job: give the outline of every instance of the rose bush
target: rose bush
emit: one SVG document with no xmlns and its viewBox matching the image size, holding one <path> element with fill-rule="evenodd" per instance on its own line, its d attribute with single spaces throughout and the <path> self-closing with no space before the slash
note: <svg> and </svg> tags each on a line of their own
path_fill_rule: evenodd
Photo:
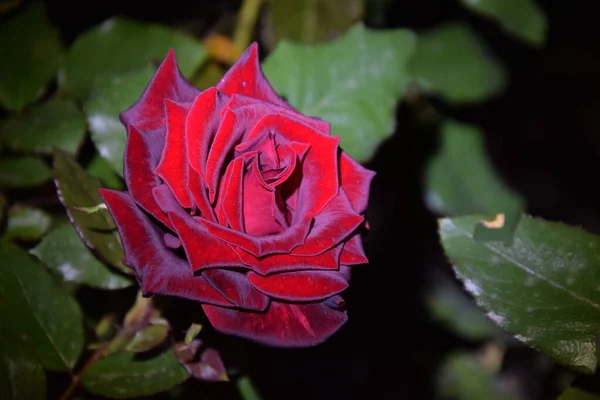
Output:
<svg viewBox="0 0 600 400">
<path fill-rule="evenodd" d="M 209 320 L 217 330 L 276 346 L 308 346 L 323 342 L 348 319 L 340 293 L 349 286 L 349 266 L 366 263 L 360 235 L 365 225 L 364 214 L 373 173 L 353 160 L 338 147 L 339 138 L 330 136 L 328 122 L 302 115 L 277 95 L 265 78 L 260 68 L 257 46 L 253 44 L 215 87 L 200 92 L 180 75 L 174 53 L 170 51 L 139 100 L 120 115 L 128 133 L 124 162 L 124 174 L 128 191 L 100 190 L 118 228 L 125 251 L 124 263 L 134 270 L 143 292 L 177 296 L 200 302 Z"/>
</svg>

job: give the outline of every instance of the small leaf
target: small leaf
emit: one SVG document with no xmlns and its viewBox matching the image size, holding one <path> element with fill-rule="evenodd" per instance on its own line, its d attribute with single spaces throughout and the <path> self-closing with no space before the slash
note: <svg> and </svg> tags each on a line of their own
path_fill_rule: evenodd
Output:
<svg viewBox="0 0 600 400">
<path fill-rule="evenodd" d="M 126 350 L 138 353 L 148 351 L 158 346 L 167 338 L 169 331 L 169 327 L 164 325 L 151 325 L 147 327 L 135 333 L 135 334 L 131 341 L 126 346 Z"/>
<path fill-rule="evenodd" d="M 194 323 L 192 323 L 188 329 L 185 336 L 184 343 L 186 345 L 190 345 L 195 338 L 197 337 L 200 332 L 202 328 L 202 325 Z"/>
<path fill-rule="evenodd" d="M 60 200 L 67 210 L 68 215 L 81 237 L 89 247 L 95 250 L 108 262 L 123 272 L 129 274 L 133 273 L 122 262 L 124 255 L 115 225 L 109 213 L 105 210 L 95 213 L 87 213 L 76 209 L 73 207 L 93 207 L 103 202 L 98 192 L 99 182 L 87 173 L 75 160 L 72 156 L 56 148 L 54 154 L 54 176 Z"/>
<path fill-rule="evenodd" d="M 97 154 L 96 153 L 86 168 L 89 174 L 101 181 L 103 187 L 117 190 L 121 190 L 125 189 L 124 183 L 121 177 L 115 173 L 114 169 L 109 165 L 107 161 Z"/>
<path fill-rule="evenodd" d="M 46 400 L 46 377 L 43 369 L 39 362 L 21 347 L 19 342 L 1 333 L 0 334 L 0 397 L 4 400 Z"/>
<path fill-rule="evenodd" d="M 6 120 L 0 126 L 0 141 L 11 149 L 26 152 L 51 154 L 54 146 L 75 154 L 84 140 L 86 127 L 85 119 L 83 114 L 74 103 L 64 100 L 51 100 L 24 113 Z"/>
<path fill-rule="evenodd" d="M 271 32 L 267 37 L 272 47 L 282 39 L 310 43 L 332 39 L 362 19 L 365 13 L 365 0 L 293 0 L 283 1 L 269 0 L 269 16 Z"/>
<path fill-rule="evenodd" d="M 438 94 L 446 100 L 452 103 L 472 103 L 484 101 L 500 93 L 506 85 L 507 79 L 505 69 L 483 44 L 476 35 L 466 24 L 459 22 L 451 22 L 419 35 L 416 51 L 411 62 L 411 70 L 414 77 L 424 90 Z"/>
<path fill-rule="evenodd" d="M 254 387 L 251 380 L 248 376 L 242 376 L 236 381 L 236 385 L 241 398 L 244 400 L 262 400 L 262 398 Z"/>
<path fill-rule="evenodd" d="M 475 228 L 476 239 L 487 240 L 503 240 L 509 242 L 521 216 L 523 208 L 523 200 L 504 185 L 501 179 L 495 172 L 492 164 L 487 155 L 482 132 L 475 126 L 450 121 L 443 123 L 440 149 L 430 162 L 425 173 L 428 191 L 427 200 L 429 207 L 443 214 L 453 216 L 472 214 L 503 214 L 502 221 L 494 227 L 493 223 L 477 221 Z"/>
<path fill-rule="evenodd" d="M 7 21 L 3 21 L 0 27 L 0 52 L 4 61 L 0 63 L 0 105 L 11 110 L 19 110 L 35 101 L 44 93 L 44 89 L 57 72 L 59 56 L 61 51 L 58 31 L 47 21 L 45 4 L 36 1 Z"/>
<path fill-rule="evenodd" d="M 595 338 L 600 329 L 600 293 L 597 286 L 600 281 L 600 238 L 575 227 L 528 217 L 522 219 L 518 226 L 511 247 L 497 242 L 481 242 L 473 240 L 472 227 L 480 217 L 470 216 L 439 221 L 440 233 L 445 252 L 451 260 L 457 274 L 480 306 L 488 311 L 487 316 L 503 329 L 519 340 L 543 352 L 560 363 L 587 373 L 595 371 L 597 363 Z"/>
<path fill-rule="evenodd" d="M 92 393 L 111 398 L 131 398 L 141 396 L 147 396 L 167 390 L 183 382 L 189 378 L 187 371 L 181 366 L 172 350 L 168 350 L 156 357 L 150 359 L 138 360 L 134 359 L 134 354 L 129 352 L 117 353 L 100 360 L 94 364 L 83 373 L 81 382 L 85 389 Z"/>
<path fill-rule="evenodd" d="M 50 180 L 51 176 L 51 172 L 47 165 L 41 159 L 34 157 L 9 157 L 5 156 L 0 159 L 0 187 L 9 188 L 23 188 L 35 186 L 42 184 Z"/>
<path fill-rule="evenodd" d="M 64 223 L 54 229 L 43 239 L 39 245 L 32 249 L 31 253 L 37 256 L 48 268 L 61 277 L 65 281 L 83 284 L 102 289 L 114 290 L 131 286 L 132 282 L 125 277 L 112 272 L 103 263 L 99 262 L 81 240 L 71 224 Z"/>
<path fill-rule="evenodd" d="M 8 219 L 5 238 L 11 240 L 17 239 L 27 241 L 35 241 L 40 239 L 47 231 L 50 227 L 52 221 L 50 216 L 42 210 L 32 207 L 13 205 L 8 211 Z"/>
<path fill-rule="evenodd" d="M 55 371 L 67 371 L 73 367 L 83 348 L 83 316 L 77 303 L 66 291 L 57 285 L 45 269 L 26 253 L 15 246 L 6 245 L 0 248 L 0 319 L 0 326 L 13 337 L 20 340 L 24 347 L 32 350 L 45 368 Z"/>
<path fill-rule="evenodd" d="M 324 44 L 308 45 L 282 41 L 264 63 L 265 74 L 281 96 L 285 96 L 290 104 L 305 114 L 323 119 L 331 123 L 332 135 L 341 135 L 341 147 L 353 157 L 362 162 L 369 160 L 383 141 L 393 133 L 395 125 L 395 111 L 397 100 L 404 94 L 410 79 L 406 68 L 415 46 L 415 35 L 409 30 L 369 30 L 359 23 L 336 40 Z"/>
<path fill-rule="evenodd" d="M 546 18 L 543 12 L 534 0 L 460 0 L 463 5 L 475 12 L 496 22 L 508 33 L 534 46 L 542 46 L 545 41 L 548 26 Z"/>
<path fill-rule="evenodd" d="M 84 110 L 86 114 L 91 133 L 92 140 L 100 154 L 119 175 L 123 175 L 123 155 L 127 138 L 125 128 L 119 119 L 119 114 L 133 104 L 137 100 L 148 84 L 157 69 L 153 66 L 149 65 L 144 68 L 114 75 L 96 78 L 91 94 L 84 104 Z"/>
<path fill-rule="evenodd" d="M 558 400 L 600 400 L 600 395 L 596 394 L 589 393 L 585 391 L 575 387 L 568 387 L 558 398 Z"/>
<path fill-rule="evenodd" d="M 193 73 L 206 59 L 206 51 L 201 43 L 186 35 L 160 25 L 142 22 L 119 17 L 115 17 L 105 21 L 101 24 L 92 28 L 80 36 L 69 50 L 61 74 L 60 86 L 76 96 L 83 97 L 92 89 L 91 85 L 93 80 L 89 77 L 98 77 L 107 78 L 114 73 L 131 69 L 142 68 L 150 62 L 159 62 L 163 60 L 170 48 L 174 48 L 180 69 L 185 76 L 189 78 Z"/>
</svg>

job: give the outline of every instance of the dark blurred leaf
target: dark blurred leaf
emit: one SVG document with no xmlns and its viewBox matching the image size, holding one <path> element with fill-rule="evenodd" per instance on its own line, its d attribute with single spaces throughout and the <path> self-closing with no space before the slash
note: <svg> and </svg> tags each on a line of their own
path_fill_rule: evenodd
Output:
<svg viewBox="0 0 600 400">
<path fill-rule="evenodd" d="M 46 400 L 46 377 L 43 369 L 39 362 L 27 352 L 22 349 L 20 343 L 0 332 L 0 398 L 4 400 Z"/>
<path fill-rule="evenodd" d="M 94 287 L 111 290 L 120 289 L 130 286 L 132 282 L 125 277 L 111 271 L 102 263 L 96 259 L 77 234 L 72 225 L 68 223 L 63 223 L 48 234 L 39 245 L 32 249 L 31 253 L 35 255 L 51 270 L 62 277 L 63 281 L 85 284 Z"/>
<path fill-rule="evenodd" d="M 262 397 L 258 393 L 254 387 L 251 380 L 248 376 L 242 376 L 236 381 L 236 385 L 238 389 L 238 392 L 243 400 L 262 400 Z"/>
<path fill-rule="evenodd" d="M 114 17 L 91 29 L 80 36 L 72 46 L 67 54 L 61 77 L 61 87 L 73 94 L 81 97 L 86 95 L 92 88 L 93 78 L 109 79 L 112 74 L 143 67 L 151 61 L 159 62 L 163 60 L 170 48 L 174 48 L 178 63 L 182 73 L 189 79 L 193 73 L 206 59 L 206 52 L 202 44 L 191 37 L 160 25 L 141 22 L 119 17 Z"/>
<path fill-rule="evenodd" d="M 0 159 L 0 187 L 9 188 L 22 188 L 36 186 L 46 182 L 51 179 L 51 171 L 45 163 L 40 158 L 32 157 L 9 157 L 5 156 Z"/>
<path fill-rule="evenodd" d="M 0 105 L 11 110 L 19 110 L 38 99 L 43 93 L 47 84 L 56 74 L 58 67 L 58 62 L 61 49 L 58 32 L 48 21 L 46 17 L 46 9 L 44 3 L 35 1 L 23 11 L 18 13 L 11 19 L 0 24 L 0 52 L 3 60 L 0 64 Z"/>
<path fill-rule="evenodd" d="M 540 7 L 536 4 L 536 0 L 460 0 L 464 6 L 496 22 L 507 32 L 515 37 L 535 46 L 540 46 L 544 44 L 548 25 L 544 14 Z"/>
<path fill-rule="evenodd" d="M 90 96 L 84 104 L 84 108 L 94 143 L 100 154 L 118 174 L 123 175 L 123 157 L 126 141 L 126 131 L 119 119 L 119 114 L 138 100 L 157 69 L 153 66 L 149 65 L 143 68 L 109 76 L 104 76 L 96 79 Z"/>
<path fill-rule="evenodd" d="M 466 24 L 459 22 L 452 22 L 441 25 L 434 29 L 419 35 L 415 54 L 411 62 L 411 70 L 413 76 L 424 90 L 438 94 L 446 100 L 452 103 L 472 103 L 484 101 L 498 94 L 505 88 L 507 80 L 506 73 L 499 60 L 491 54 L 476 35 Z"/>
<path fill-rule="evenodd" d="M 4 226 L 3 224 L 5 215 L 7 210 L 6 209 L 8 205 L 8 200 L 5 195 L 4 193 L 0 192 L 0 226 Z"/>
<path fill-rule="evenodd" d="M 482 133 L 477 127 L 447 120 L 443 125 L 440 149 L 429 163 L 426 173 L 427 192 L 427 202 L 430 208 L 443 214 L 453 216 L 472 214 L 502 214 L 504 219 L 501 227 L 488 227 L 479 221 L 474 227 L 476 239 L 487 240 L 503 240 L 509 242 L 521 216 L 523 209 L 523 200 L 504 185 L 487 156 Z"/>
<path fill-rule="evenodd" d="M 10 240 L 15 239 L 27 241 L 35 241 L 40 239 L 47 231 L 51 227 L 52 219 L 48 214 L 42 210 L 37 208 L 18 205 L 14 205 L 8 211 L 8 219 L 5 238 Z"/>
<path fill-rule="evenodd" d="M 573 387 L 569 387 L 562 393 L 558 400 L 600 400 L 600 395 L 589 393 L 582 390 L 578 388 Z"/>
<path fill-rule="evenodd" d="M 69 152 L 76 153 L 85 138 L 86 122 L 83 114 L 74 103 L 64 100 L 51 100 L 30 110 L 26 114 L 21 114 L 5 121 L 0 125 L 0 141 L 11 149 L 28 152 L 51 154 L 54 146 Z"/>
<path fill-rule="evenodd" d="M 369 160 L 382 142 L 394 132 L 396 102 L 404 93 L 410 78 L 407 72 L 407 65 L 415 46 L 415 35 L 410 31 L 401 29 L 382 31 L 370 30 L 359 24 L 334 41 L 323 44 L 310 45 L 282 41 L 264 64 L 265 73 L 280 95 L 285 96 L 290 104 L 309 116 L 319 117 L 331 123 L 332 134 L 341 136 L 341 147 L 353 157 L 362 162 Z"/>
<path fill-rule="evenodd" d="M 86 168 L 88 173 L 101 181 L 103 187 L 117 190 L 121 190 L 125 189 L 125 185 L 123 181 L 120 176 L 115 173 L 115 172 L 105 159 L 100 156 L 96 153 Z"/>
<path fill-rule="evenodd" d="M 108 262 L 123 272 L 131 275 L 132 271 L 122 263 L 124 254 L 114 222 L 106 209 L 93 213 L 88 213 L 76 209 L 73 207 L 92 207 L 104 202 L 98 192 L 99 182 L 84 170 L 71 155 L 56 148 L 54 155 L 54 175 L 59 197 L 78 232 L 90 248 L 94 249 Z"/>
<path fill-rule="evenodd" d="M 15 8 L 20 4 L 21 0 L 0 0 L 0 15 L 8 12 Z"/>
<path fill-rule="evenodd" d="M 83 316 L 76 301 L 62 288 L 58 286 L 42 265 L 34 261 L 27 253 L 12 245 L 4 245 L 0 250 L 0 321 L 0 326 L 13 337 L 20 340 L 24 348 L 30 349 L 47 369 L 58 371 L 67 371 L 73 367 L 83 348 Z"/>
<path fill-rule="evenodd" d="M 271 48 L 281 40 L 289 40 L 310 43 L 332 39 L 361 20 L 365 12 L 365 0 L 289 0 L 285 1 L 275 0 L 269 0 L 268 4 L 271 35 L 269 42 Z"/>
<path fill-rule="evenodd" d="M 150 325 L 143 329 L 135 333 L 135 334 L 131 341 L 127 345 L 125 350 L 139 353 L 148 351 L 158 346 L 167 338 L 169 331 L 169 327 L 165 325 Z"/>
<path fill-rule="evenodd" d="M 111 398 L 130 398 L 150 395 L 167 390 L 183 382 L 189 378 L 189 374 L 179 363 L 172 350 L 167 350 L 158 356 L 150 359 L 134 360 L 134 354 L 129 352 L 118 353 L 99 360 L 82 374 L 82 385 L 91 393 Z"/>
<path fill-rule="evenodd" d="M 226 72 L 228 70 L 222 66 L 218 62 L 213 60 L 209 60 L 209 61 L 205 63 L 194 78 L 193 82 L 194 86 L 195 86 L 201 90 L 205 90 L 211 87 L 216 85 Z"/>
<path fill-rule="evenodd" d="M 507 246 L 498 242 L 478 242 L 473 239 L 472 226 L 480 219 L 475 216 L 450 219 L 442 219 L 439 224 L 440 234 L 445 252 L 452 262 L 457 274 L 480 306 L 488 311 L 487 316 L 504 330 L 530 346 L 542 351 L 558 362 L 587 373 L 595 371 L 597 363 L 595 339 L 600 329 L 600 293 L 597 286 L 600 281 L 600 238 L 579 228 L 525 216 L 518 225 L 512 246 Z"/>
</svg>

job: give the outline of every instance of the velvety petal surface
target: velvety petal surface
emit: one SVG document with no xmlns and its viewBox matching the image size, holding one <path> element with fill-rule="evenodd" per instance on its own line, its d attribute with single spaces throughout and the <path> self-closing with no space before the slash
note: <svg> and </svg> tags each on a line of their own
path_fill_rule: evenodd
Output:
<svg viewBox="0 0 600 400">
<path fill-rule="evenodd" d="M 164 116 L 164 100 L 169 100 L 181 103 L 193 102 L 200 92 L 200 91 L 188 82 L 182 75 L 179 69 L 173 49 L 170 49 L 166 57 L 138 101 L 128 109 L 120 114 L 120 119 L 125 126 L 134 125 L 143 130 L 153 130 L 163 126 Z"/>
<path fill-rule="evenodd" d="M 364 213 L 368 204 L 371 181 L 375 175 L 375 172 L 367 169 L 353 159 L 344 152 L 340 151 L 339 161 L 340 185 L 342 189 L 346 194 L 356 212 L 360 214 Z"/>
<path fill-rule="evenodd" d="M 249 310 L 263 311 L 269 306 L 269 298 L 250 283 L 245 273 L 222 269 L 215 269 L 213 270 L 207 270 L 202 272 L 202 276 L 221 294 L 237 307 Z"/>
<path fill-rule="evenodd" d="M 344 243 L 342 252 L 340 258 L 340 264 L 345 265 L 352 265 L 365 264 L 369 262 L 365 254 L 360 233 L 361 232 L 357 232 L 349 239 Z"/>
<path fill-rule="evenodd" d="M 202 306 L 212 325 L 221 332 L 242 337 L 272 346 L 285 347 L 305 347 L 320 344 L 338 330 L 347 320 L 347 313 L 329 307 L 323 303 L 303 304 L 292 304 L 273 301 L 265 312 L 248 312 L 207 305 Z"/>
<path fill-rule="evenodd" d="M 164 233 L 145 216 L 128 193 L 104 189 L 100 189 L 100 193 L 117 225 L 125 253 L 124 263 L 134 271 L 145 293 L 153 293 L 176 296 L 205 303 L 223 306 L 233 306 L 230 302 L 217 291 L 202 277 L 195 277 L 189 267 L 188 263 L 172 252 L 164 243 Z"/>
<path fill-rule="evenodd" d="M 262 276 L 252 272 L 248 272 L 248 280 L 260 291 L 273 298 L 289 301 L 298 301 L 302 302 L 317 301 L 325 299 L 341 292 L 348 287 L 347 281 L 336 271 L 300 271 L 275 274 L 267 276 Z"/>
</svg>

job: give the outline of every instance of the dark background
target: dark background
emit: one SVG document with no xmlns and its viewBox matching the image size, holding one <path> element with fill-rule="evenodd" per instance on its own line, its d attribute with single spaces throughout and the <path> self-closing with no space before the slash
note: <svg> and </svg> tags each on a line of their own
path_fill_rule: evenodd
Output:
<svg viewBox="0 0 600 400">
<path fill-rule="evenodd" d="M 215 334 L 208 325 L 203 332 L 206 341 L 220 350 L 226 365 L 251 376 L 265 400 L 324 399 L 428 399 L 433 395 L 437 367 L 449 350 L 474 347 L 432 322 L 423 303 L 423 293 L 434 276 L 452 274 L 437 239 L 435 217 L 424 206 L 422 174 L 428 160 L 436 148 L 436 132 L 416 128 L 413 115 L 406 105 L 400 105 L 397 114 L 398 122 L 395 136 L 384 144 L 368 167 L 377 171 L 368 215 L 372 229 L 365 238 L 365 245 L 371 264 L 354 268 L 352 287 L 346 295 L 349 308 L 349 323 L 323 345 L 311 349 L 291 350 L 271 349 L 231 337 Z M 429 100 L 443 114 L 463 121 L 481 125 L 486 131 L 488 150 L 498 171 L 510 186 L 527 199 L 527 213 L 580 226 L 600 234 L 600 200 L 595 179 L 600 150 L 600 58 L 597 14 L 591 0 L 539 1 L 550 21 L 546 48 L 536 50 L 505 35 L 492 22 L 480 18 L 467 11 L 455 0 L 388 1 L 380 27 L 406 27 L 420 31 L 445 21 L 459 19 L 467 22 L 479 33 L 508 68 L 510 81 L 507 90 L 497 98 L 478 106 L 453 108 L 435 99 Z M 116 14 L 182 27 L 200 36 L 235 19 L 239 1 L 103 1 L 79 2 L 47 0 L 50 18 L 59 28 L 67 45 L 86 29 Z M 504 368 L 518 376 L 531 399 L 557 398 L 559 367 L 541 373 L 531 368 L 536 353 L 532 350 L 524 349 L 508 354 Z M 184 389 L 191 399 L 237 399 L 236 389 L 230 384 L 211 384 L 189 381 Z M 577 381 L 584 386 L 593 387 L 594 377 Z M 181 300 L 180 307 L 191 305 Z"/>
</svg>

